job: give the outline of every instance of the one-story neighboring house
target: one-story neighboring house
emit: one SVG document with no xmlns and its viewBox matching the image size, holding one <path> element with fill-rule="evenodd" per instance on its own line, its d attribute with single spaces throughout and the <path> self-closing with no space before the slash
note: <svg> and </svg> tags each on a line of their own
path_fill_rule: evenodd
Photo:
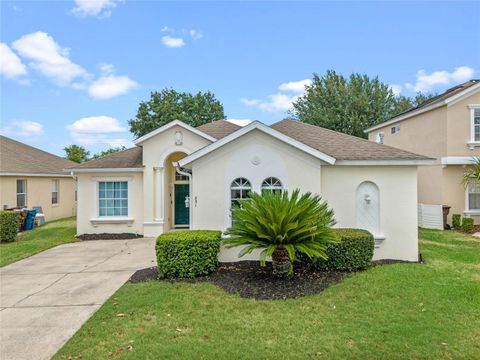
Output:
<svg viewBox="0 0 480 360">
<path fill-rule="evenodd" d="M 418 261 L 417 206 L 417 165 L 432 163 L 430 158 L 311 125 L 287 119 L 269 126 L 257 121 L 241 127 L 223 120 L 213 122 L 194 128 L 180 121 L 173 121 L 135 140 L 136 147 L 102 158 L 84 163 L 71 169 L 78 178 L 78 200 L 77 233 L 136 233 L 153 237 L 173 229 L 209 229 L 224 230 L 231 225 L 231 204 L 239 199 L 245 198 L 249 191 L 259 192 L 265 189 L 299 190 L 320 194 L 334 211 L 338 227 L 364 228 L 374 234 L 376 240 L 375 259 L 397 259 Z M 221 249 L 220 261 L 237 261 L 238 249 Z"/>
<path fill-rule="evenodd" d="M 2 210 L 6 208 L 41 207 L 47 221 L 59 218 L 74 216 L 76 209 L 75 196 L 76 180 L 69 174 L 65 173 L 64 169 L 75 165 L 76 163 L 4 136 L 0 136 L 0 202 Z"/>
</svg>

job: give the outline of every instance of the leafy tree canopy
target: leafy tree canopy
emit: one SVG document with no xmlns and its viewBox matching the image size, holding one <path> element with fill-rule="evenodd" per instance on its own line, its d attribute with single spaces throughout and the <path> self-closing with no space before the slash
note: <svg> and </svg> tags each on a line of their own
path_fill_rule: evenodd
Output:
<svg viewBox="0 0 480 360">
<path fill-rule="evenodd" d="M 178 92 L 173 89 L 164 89 L 159 92 L 152 92 L 149 100 L 140 103 L 137 113 L 136 118 L 129 120 L 130 130 L 136 137 L 142 136 L 164 125 L 173 120 L 180 120 L 194 127 L 216 120 L 225 119 L 224 109 L 222 103 L 215 98 L 214 94 L 208 91 L 203 93 L 199 92 L 195 94 L 184 92 Z"/>
<path fill-rule="evenodd" d="M 395 96 L 388 85 L 380 81 L 377 77 L 371 78 L 365 74 L 353 73 L 347 78 L 329 69 L 323 77 L 314 73 L 311 85 L 307 86 L 305 94 L 293 103 L 291 114 L 295 118 L 301 121 L 359 137 L 366 137 L 365 129 L 382 122 L 403 111 L 410 109 L 421 101 L 430 97 L 430 95 L 417 94 L 416 98 L 412 99 L 402 96 Z"/>
<path fill-rule="evenodd" d="M 126 148 L 125 146 L 124 146 L 120 146 L 122 147 L 116 147 L 105 150 L 93 155 L 92 159 L 96 159 L 102 157 L 119 152 L 127 149 Z"/>
<path fill-rule="evenodd" d="M 83 147 L 78 145 L 73 144 L 73 145 L 68 146 L 63 149 L 65 151 L 66 155 L 66 159 L 79 163 L 82 163 L 90 159 L 89 158 L 90 152 Z"/>
</svg>

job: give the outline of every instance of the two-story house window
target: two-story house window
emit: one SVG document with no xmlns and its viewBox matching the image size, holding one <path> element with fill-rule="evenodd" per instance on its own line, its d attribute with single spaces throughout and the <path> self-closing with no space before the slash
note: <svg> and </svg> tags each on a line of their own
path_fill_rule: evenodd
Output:
<svg viewBox="0 0 480 360">
<path fill-rule="evenodd" d="M 471 141 L 474 142 L 480 142 L 480 106 L 476 107 L 471 106 L 473 107 L 470 108 L 471 114 Z"/>
<path fill-rule="evenodd" d="M 400 125 L 396 125 L 392 127 L 391 130 L 391 134 L 395 134 L 400 132 Z"/>
</svg>

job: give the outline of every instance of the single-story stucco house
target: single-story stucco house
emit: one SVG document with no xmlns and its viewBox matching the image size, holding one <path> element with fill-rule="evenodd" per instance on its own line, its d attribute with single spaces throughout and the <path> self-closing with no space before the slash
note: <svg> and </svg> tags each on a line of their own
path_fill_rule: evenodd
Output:
<svg viewBox="0 0 480 360">
<path fill-rule="evenodd" d="M 194 128 L 180 121 L 173 121 L 137 139 L 133 148 L 102 158 L 90 161 L 70 169 L 78 179 L 77 234 L 106 233 L 133 233 L 154 236 L 173 229 L 209 229 L 224 230 L 231 225 L 230 211 L 232 202 L 247 195 L 249 191 L 259 192 L 263 189 L 301 190 L 320 194 L 334 211 L 338 227 L 364 228 L 374 234 L 376 240 L 375 259 L 397 259 L 418 261 L 417 206 L 417 167 L 433 160 L 427 157 L 311 125 L 287 119 L 269 126 L 257 121 L 241 127 L 223 120 L 216 121 Z M 220 261 L 238 261 L 238 249 L 221 249 Z"/>
<path fill-rule="evenodd" d="M 55 219 L 74 216 L 76 210 L 75 197 L 76 181 L 72 176 L 64 171 L 65 167 L 73 167 L 76 163 L 4 136 L 0 136 L 0 201 L 1 209 L 41 207 L 47 221 Z"/>
</svg>

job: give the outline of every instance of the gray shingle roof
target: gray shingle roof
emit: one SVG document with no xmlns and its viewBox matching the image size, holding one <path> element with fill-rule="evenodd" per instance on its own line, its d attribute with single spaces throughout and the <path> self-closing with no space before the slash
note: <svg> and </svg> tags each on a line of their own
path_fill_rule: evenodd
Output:
<svg viewBox="0 0 480 360">
<path fill-rule="evenodd" d="M 76 163 L 55 155 L 4 136 L 0 136 L 0 174 L 40 174 L 63 175 L 69 175 L 63 170 L 76 164 Z"/>
<path fill-rule="evenodd" d="M 320 127 L 288 119 L 285 119 L 270 126 L 272 128 L 292 138 L 339 160 L 426 160 L 431 159 L 424 156 L 389 146 L 383 145 L 360 138 Z"/>
<path fill-rule="evenodd" d="M 142 160 L 143 156 L 141 147 L 136 146 L 132 148 L 128 149 L 115 153 L 96 159 L 91 160 L 81 164 L 77 164 L 72 168 L 79 169 L 85 169 L 108 168 L 142 168 L 143 164 Z"/>
</svg>

